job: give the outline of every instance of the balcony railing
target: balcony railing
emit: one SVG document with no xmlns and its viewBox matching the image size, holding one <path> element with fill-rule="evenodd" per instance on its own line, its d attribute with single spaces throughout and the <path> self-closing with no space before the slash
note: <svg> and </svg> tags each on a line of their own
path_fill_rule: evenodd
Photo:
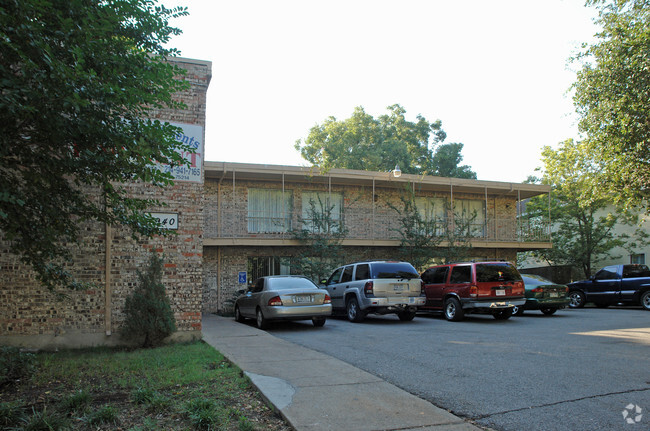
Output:
<svg viewBox="0 0 650 431">
<path fill-rule="evenodd" d="M 223 209 L 214 213 L 208 213 L 206 218 L 205 238 L 254 238 L 289 239 L 293 237 L 291 229 L 302 229 L 300 213 L 266 215 L 253 213 L 246 210 L 229 210 Z M 550 242 L 550 224 L 547 219 L 534 221 L 511 219 L 490 218 L 486 220 L 463 225 L 466 236 L 476 240 L 499 242 Z M 348 209 L 341 216 L 340 221 L 347 230 L 346 239 L 357 240 L 401 240 L 399 216 L 393 209 L 385 210 L 365 211 Z M 438 233 L 445 231 L 439 221 L 437 229 Z M 452 223 L 451 219 L 446 223 Z"/>
</svg>

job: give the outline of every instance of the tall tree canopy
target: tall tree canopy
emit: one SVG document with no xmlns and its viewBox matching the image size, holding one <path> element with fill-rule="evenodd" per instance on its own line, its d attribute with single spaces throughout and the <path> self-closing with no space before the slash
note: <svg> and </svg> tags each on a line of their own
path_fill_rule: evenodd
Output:
<svg viewBox="0 0 650 431">
<path fill-rule="evenodd" d="M 321 124 L 313 127 L 306 139 L 297 141 L 295 147 L 304 159 L 323 169 L 340 168 L 376 171 L 389 171 L 398 165 L 403 173 L 436 175 L 475 179 L 476 175 L 469 166 L 460 166 L 463 143 L 442 144 L 446 135 L 439 120 L 431 123 L 418 114 L 416 122 L 406 120 L 404 108 L 399 105 L 388 106 L 389 113 L 376 118 L 366 113 L 362 107 L 357 107 L 350 118 L 340 121 L 331 116 Z"/>
<path fill-rule="evenodd" d="M 168 9 L 151 0 L 6 0 L 0 8 L 0 235 L 10 242 L 12 250 L 35 269 L 40 280 L 49 287 L 61 285 L 73 286 L 74 280 L 62 264 L 70 255 L 63 243 L 77 242 L 79 223 L 88 220 L 123 224 L 144 235 L 160 232 L 157 222 L 142 211 L 156 201 L 130 198 L 120 184 L 139 180 L 157 185 L 166 185 L 172 182 L 171 175 L 160 171 L 156 164 L 185 164 L 179 152 L 191 150 L 174 139 L 178 129 L 148 118 L 152 109 L 182 106 L 172 100 L 173 94 L 187 87 L 184 81 L 175 79 L 182 71 L 164 60 L 178 53 L 162 46 L 180 31 L 167 25 L 170 18 L 187 14 L 184 8 Z M 86 193 L 90 189 L 99 191 L 103 197 L 100 201 Z"/>
<path fill-rule="evenodd" d="M 601 260 L 612 257 L 613 250 L 617 247 L 634 247 L 634 241 L 645 242 L 646 234 L 639 229 L 633 238 L 625 234 L 617 234 L 614 228 L 618 224 L 633 224 L 637 221 L 635 217 L 617 209 L 612 204 L 612 200 L 601 197 L 593 178 L 599 174 L 585 147 L 586 143 L 569 140 L 560 144 L 559 149 L 543 148 L 542 159 L 544 166 L 541 182 L 552 186 L 550 205 L 551 217 L 554 223 L 552 236 L 554 248 L 531 251 L 531 255 L 552 265 L 567 265 L 581 269 L 586 278 L 591 275 L 593 265 Z M 547 219 L 549 211 L 549 200 L 545 197 L 534 198 L 527 204 L 525 216 L 530 219 Z"/>
<path fill-rule="evenodd" d="M 614 197 L 623 199 L 625 203 L 644 201 L 650 188 L 650 0 L 590 0 L 586 3 L 599 9 L 598 24 L 602 25 L 602 31 L 596 35 L 598 39 L 576 58 L 584 64 L 576 77 L 574 102 L 581 119 L 578 127 L 586 136 L 587 152 L 593 156 L 599 167 L 600 175 L 594 176 L 594 181 L 599 183 L 602 191 Z"/>
</svg>

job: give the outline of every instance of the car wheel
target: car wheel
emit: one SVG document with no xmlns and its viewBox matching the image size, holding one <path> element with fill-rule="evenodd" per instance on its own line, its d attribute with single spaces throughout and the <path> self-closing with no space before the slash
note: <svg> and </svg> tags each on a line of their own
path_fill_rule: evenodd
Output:
<svg viewBox="0 0 650 431">
<path fill-rule="evenodd" d="M 549 315 L 549 316 L 554 314 L 557 310 L 557 308 L 542 308 L 541 311 L 544 315 Z"/>
<path fill-rule="evenodd" d="M 397 313 L 398 317 L 399 317 L 400 321 L 412 321 L 416 315 L 416 312 L 414 311 L 405 310 Z"/>
<path fill-rule="evenodd" d="M 242 323 L 246 320 L 245 319 L 241 314 L 239 307 L 240 306 L 235 306 L 235 312 L 234 310 L 235 316 L 235 320 L 240 323 Z"/>
<path fill-rule="evenodd" d="M 362 322 L 365 316 L 360 308 L 356 297 L 352 296 L 347 300 L 346 304 L 347 316 L 349 321 L 357 323 Z"/>
<path fill-rule="evenodd" d="M 522 316 L 524 313 L 524 306 L 514 306 L 512 310 L 512 315 L 517 316 Z"/>
<path fill-rule="evenodd" d="M 497 320 L 505 320 L 509 319 L 512 315 L 514 310 L 510 309 L 505 309 L 507 310 L 500 310 L 493 313 L 493 317 Z"/>
<path fill-rule="evenodd" d="M 646 310 L 650 311 L 650 291 L 645 291 L 641 296 L 641 304 L 645 310 Z"/>
<path fill-rule="evenodd" d="M 263 330 L 264 329 L 268 328 L 268 321 L 264 316 L 262 310 L 258 307 L 256 314 L 256 323 L 258 328 Z"/>
<path fill-rule="evenodd" d="M 580 308 L 584 307 L 585 303 L 585 298 L 586 300 L 584 293 L 580 292 L 582 291 L 571 291 L 569 294 L 569 300 L 570 298 L 569 307 L 572 308 Z"/>
<path fill-rule="evenodd" d="M 464 312 L 459 301 L 455 298 L 452 297 L 445 300 L 444 307 L 444 312 L 445 318 L 449 321 L 461 321 L 464 317 Z"/>
<path fill-rule="evenodd" d="M 325 325 L 326 319 L 325 317 L 313 317 L 312 320 L 314 326 L 317 327 L 321 327 Z"/>
</svg>

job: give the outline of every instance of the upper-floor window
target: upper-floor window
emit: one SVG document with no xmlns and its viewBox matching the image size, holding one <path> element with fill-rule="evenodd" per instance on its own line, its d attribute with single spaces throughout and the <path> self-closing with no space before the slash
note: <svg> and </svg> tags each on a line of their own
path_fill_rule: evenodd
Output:
<svg viewBox="0 0 650 431">
<path fill-rule="evenodd" d="M 291 220 L 293 201 L 292 191 L 286 191 L 271 189 L 258 189 L 252 188 L 248 190 L 248 232 L 253 233 L 269 233 L 288 232 L 291 228 Z"/>
<path fill-rule="evenodd" d="M 427 227 L 423 233 L 433 235 L 442 235 L 447 224 L 447 211 L 448 205 L 446 199 L 442 198 L 416 197 L 415 202 L 418 213 L 420 217 Z"/>
<path fill-rule="evenodd" d="M 341 227 L 343 207 L 343 197 L 342 193 L 332 192 L 304 191 L 302 194 L 302 216 L 303 228 L 315 232 L 339 232 Z"/>
<path fill-rule="evenodd" d="M 478 200 L 460 199 L 454 201 L 454 222 L 459 233 L 474 237 L 480 237 L 485 235 L 485 200 Z"/>
</svg>

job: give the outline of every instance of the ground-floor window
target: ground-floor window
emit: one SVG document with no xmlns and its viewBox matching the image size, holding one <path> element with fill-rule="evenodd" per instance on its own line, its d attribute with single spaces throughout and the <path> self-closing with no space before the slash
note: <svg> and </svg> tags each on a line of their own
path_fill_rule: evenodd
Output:
<svg viewBox="0 0 650 431">
<path fill-rule="evenodd" d="M 291 272 L 290 258 L 286 257 L 268 256 L 262 257 L 248 257 L 248 272 L 249 280 L 253 281 L 260 277 L 272 275 L 289 275 Z"/>
</svg>

